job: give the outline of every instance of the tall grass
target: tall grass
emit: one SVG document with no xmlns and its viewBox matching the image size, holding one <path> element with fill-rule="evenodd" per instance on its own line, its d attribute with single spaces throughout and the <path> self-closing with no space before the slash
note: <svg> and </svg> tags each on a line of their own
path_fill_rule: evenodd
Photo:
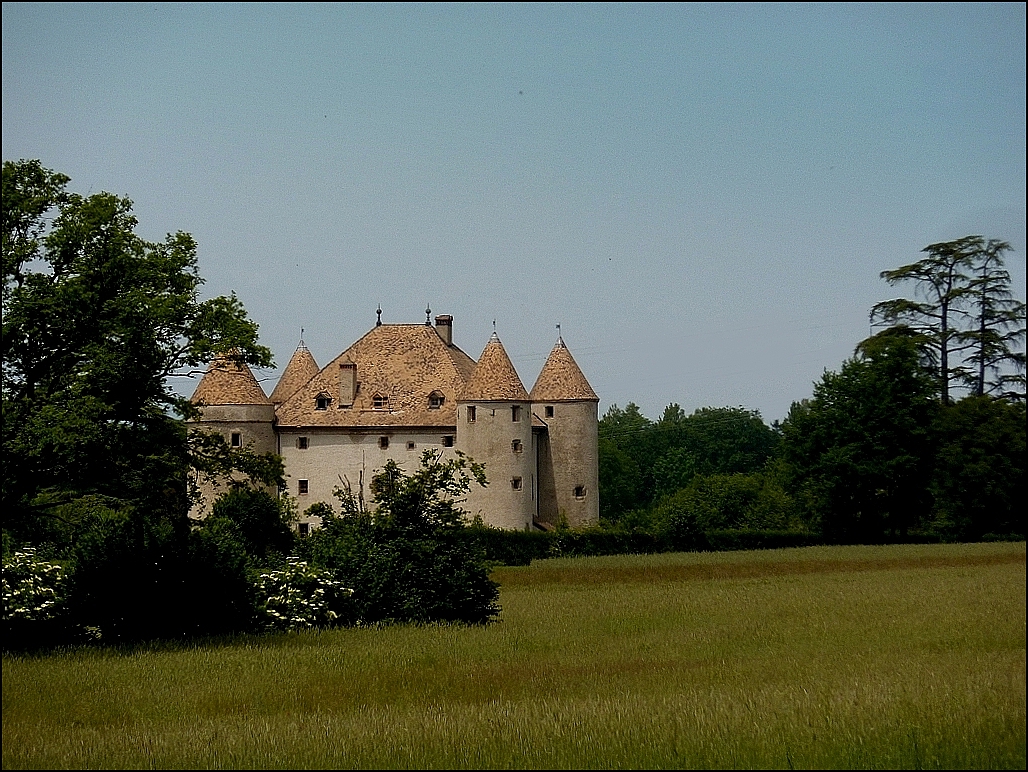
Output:
<svg viewBox="0 0 1028 772">
<path fill-rule="evenodd" d="M 247 638 L 199 646 L 73 651 L 42 657 L 5 657 L 3 664 L 3 767 L 543 767 L 790 767 L 1025 768 L 1025 544 L 1011 544 L 820 548 L 747 553 L 685 554 L 541 561 L 528 567 L 498 569 L 503 610 L 500 623 L 484 628 L 400 627 Z"/>
</svg>

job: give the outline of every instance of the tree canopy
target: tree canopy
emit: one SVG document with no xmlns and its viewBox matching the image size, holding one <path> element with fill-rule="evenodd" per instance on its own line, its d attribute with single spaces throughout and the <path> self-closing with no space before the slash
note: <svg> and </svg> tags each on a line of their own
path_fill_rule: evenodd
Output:
<svg viewBox="0 0 1028 772">
<path fill-rule="evenodd" d="M 1024 380 L 1025 353 L 1020 349 L 1025 337 L 1025 305 L 1012 297 L 1009 274 L 1004 268 L 1003 254 L 1012 248 L 1007 242 L 975 235 L 929 245 L 922 250 L 927 256 L 917 262 L 881 272 L 881 277 L 890 284 L 913 283 L 914 298 L 897 298 L 875 304 L 870 313 L 872 323 L 908 330 L 915 334 L 935 369 L 942 403 L 950 404 L 952 387 L 963 386 L 975 395 L 994 394 L 1024 397 Z"/>
<path fill-rule="evenodd" d="M 85 196 L 67 191 L 69 177 L 43 167 L 39 160 L 3 163 L 2 190 L 3 289 L 2 294 L 3 512 L 5 530 L 21 532 L 38 526 L 43 515 L 55 516 L 62 506 L 90 496 L 116 508 L 127 505 L 184 516 L 187 509 L 186 473 L 193 451 L 182 418 L 191 415 L 189 401 L 172 391 L 168 377 L 194 371 L 217 354 L 227 353 L 255 366 L 271 365 L 271 352 L 257 342 L 258 329 L 234 295 L 201 300 L 195 241 L 188 233 L 174 232 L 158 243 L 137 236 L 131 200 L 106 192 Z M 260 472 L 273 479 L 281 472 L 272 464 Z M 211 456 L 209 442 L 199 450 Z"/>
</svg>

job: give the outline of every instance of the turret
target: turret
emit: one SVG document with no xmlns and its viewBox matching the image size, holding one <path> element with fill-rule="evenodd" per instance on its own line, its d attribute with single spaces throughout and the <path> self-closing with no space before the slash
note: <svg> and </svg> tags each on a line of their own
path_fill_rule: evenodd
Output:
<svg viewBox="0 0 1028 772">
<path fill-rule="evenodd" d="M 315 359 L 301 338 L 298 345 L 270 397 L 270 401 L 276 406 L 284 402 L 320 371 Z"/>
<path fill-rule="evenodd" d="M 248 448 L 257 453 L 273 453 L 278 451 L 274 426 L 275 408 L 246 364 L 228 356 L 221 356 L 212 361 L 191 398 L 191 402 L 199 408 L 200 417 L 190 422 L 190 431 L 205 431 L 220 434 L 232 448 Z M 198 481 L 201 497 L 190 513 L 190 517 L 202 517 L 209 513 L 212 501 L 225 489 L 219 484 L 224 482 L 201 477 Z"/>
<path fill-rule="evenodd" d="M 485 523 L 500 528 L 522 530 L 531 528 L 536 512 L 536 475 L 530 398 L 495 331 L 487 344 L 457 403 L 457 448 L 477 462 L 484 463 L 488 485 L 485 489 L 473 483 L 465 505 L 472 517 L 480 516 Z"/>
<path fill-rule="evenodd" d="M 595 524 L 599 518 L 598 461 L 598 398 L 562 339 L 557 340 L 530 394 L 535 415 L 546 427 L 538 434 L 539 522 L 556 525 L 563 516 L 571 526 Z"/>
</svg>

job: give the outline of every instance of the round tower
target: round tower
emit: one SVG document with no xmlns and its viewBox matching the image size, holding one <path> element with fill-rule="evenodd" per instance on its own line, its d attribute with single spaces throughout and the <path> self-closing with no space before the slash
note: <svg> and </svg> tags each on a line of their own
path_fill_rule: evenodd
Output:
<svg viewBox="0 0 1028 772">
<path fill-rule="evenodd" d="M 261 454 L 278 452 L 274 423 L 275 409 L 247 365 L 229 356 L 219 356 L 212 361 L 191 398 L 191 402 L 200 409 L 200 418 L 189 421 L 191 431 L 202 431 L 220 434 L 231 448 L 246 448 Z M 214 480 L 201 475 L 197 482 L 201 496 L 190 512 L 190 517 L 204 517 L 209 513 L 213 500 L 225 490 L 224 481 Z"/>
<path fill-rule="evenodd" d="M 539 435 L 539 522 L 556 526 L 563 518 L 571 527 L 596 524 L 599 518 L 598 451 L 598 398 L 562 340 L 559 336 L 530 394 L 534 413 L 547 426 Z"/>
<path fill-rule="evenodd" d="M 486 524 L 499 528 L 519 530 L 530 529 L 535 518 L 537 500 L 536 455 L 533 440 L 531 401 L 502 344 L 494 331 L 457 402 L 457 449 L 477 462 L 484 464 L 488 486 L 484 488 L 473 482 L 465 507 L 472 517 L 479 516 Z"/>
</svg>

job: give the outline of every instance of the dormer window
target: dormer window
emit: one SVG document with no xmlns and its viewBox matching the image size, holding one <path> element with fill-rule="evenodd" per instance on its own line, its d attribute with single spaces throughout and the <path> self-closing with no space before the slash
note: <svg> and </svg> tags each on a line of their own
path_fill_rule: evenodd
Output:
<svg viewBox="0 0 1028 772">
<path fill-rule="evenodd" d="M 383 410 L 388 408 L 388 397 L 380 394 L 376 394 L 373 398 L 373 408 L 377 410 Z"/>
<path fill-rule="evenodd" d="M 445 397 L 440 391 L 434 391 L 429 395 L 428 404 L 429 409 L 437 410 L 442 407 L 445 401 Z"/>
<path fill-rule="evenodd" d="M 326 393 L 321 393 L 316 398 L 316 409 L 320 411 L 327 410 L 332 400 L 330 396 Z"/>
</svg>

